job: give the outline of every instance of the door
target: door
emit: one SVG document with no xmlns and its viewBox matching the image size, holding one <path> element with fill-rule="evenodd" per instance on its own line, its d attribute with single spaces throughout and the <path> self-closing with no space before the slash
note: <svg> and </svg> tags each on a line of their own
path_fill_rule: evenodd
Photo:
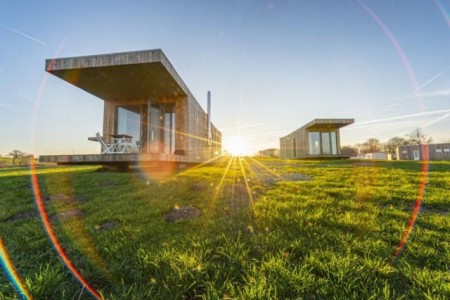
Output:
<svg viewBox="0 0 450 300">
<path fill-rule="evenodd" d="M 413 156 L 414 160 L 420 160 L 420 155 L 419 150 L 413 150 Z"/>
</svg>

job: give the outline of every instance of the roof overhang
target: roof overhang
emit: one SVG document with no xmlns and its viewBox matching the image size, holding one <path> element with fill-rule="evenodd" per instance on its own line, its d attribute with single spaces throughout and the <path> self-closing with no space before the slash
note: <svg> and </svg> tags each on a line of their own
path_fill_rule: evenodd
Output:
<svg viewBox="0 0 450 300">
<path fill-rule="evenodd" d="M 335 130 L 354 123 L 354 119 L 314 119 L 314 120 L 308 123 L 302 127 L 304 129 L 308 131 L 325 130 Z"/>
<path fill-rule="evenodd" d="M 190 93 L 187 87 L 182 80 L 164 54 L 161 49 L 150 50 L 77 57 L 46 59 L 46 71 L 104 100 L 147 98 L 152 98 L 156 99 L 164 97 L 177 96 L 185 96 Z"/>
</svg>

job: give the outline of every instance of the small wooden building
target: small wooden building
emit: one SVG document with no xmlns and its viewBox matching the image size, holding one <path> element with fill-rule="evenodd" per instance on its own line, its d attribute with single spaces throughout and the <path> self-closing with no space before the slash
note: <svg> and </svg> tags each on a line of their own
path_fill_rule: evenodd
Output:
<svg viewBox="0 0 450 300">
<path fill-rule="evenodd" d="M 40 162 L 77 163 L 113 163 L 117 161 L 125 161 L 133 163 L 141 163 L 147 161 L 167 161 L 191 163 L 200 163 L 221 154 L 221 134 L 210 121 L 210 117 L 204 111 L 165 55 L 160 49 L 78 57 L 46 59 L 46 71 L 96 96 L 104 101 L 103 128 L 102 136 L 107 143 L 112 143 L 112 135 L 125 134 L 131 137 L 136 146 L 134 151 L 139 153 L 83 155 L 72 155 L 40 156 Z"/>
<path fill-rule="evenodd" d="M 275 157 L 273 158 L 279 157 L 279 149 L 275 148 L 269 148 L 267 149 L 266 149 L 258 151 L 258 155 L 260 156 L 269 157 Z"/>
<path fill-rule="evenodd" d="M 442 143 L 438 144 L 418 145 L 406 145 L 397 147 L 397 159 L 400 160 L 450 160 L 450 143 Z"/>
<path fill-rule="evenodd" d="M 349 157 L 340 154 L 340 134 L 339 129 L 350 124 L 354 123 L 354 119 L 314 119 L 314 120 L 284 137 L 280 138 L 280 158 L 284 159 L 307 158 L 330 158 Z"/>
</svg>

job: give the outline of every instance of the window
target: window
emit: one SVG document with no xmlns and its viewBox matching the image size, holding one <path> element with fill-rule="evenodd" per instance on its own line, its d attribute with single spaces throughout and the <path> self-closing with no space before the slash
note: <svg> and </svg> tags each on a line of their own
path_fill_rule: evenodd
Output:
<svg viewBox="0 0 450 300">
<path fill-rule="evenodd" d="M 337 155 L 337 136 L 336 132 L 308 132 L 309 154 L 312 155 L 321 155 L 319 154 L 330 155 L 330 154 Z"/>
<path fill-rule="evenodd" d="M 163 118 L 160 111 L 159 107 L 156 107 L 152 105 L 150 109 L 150 152 L 153 153 L 158 153 L 160 152 L 161 140 L 161 122 Z"/>
<path fill-rule="evenodd" d="M 328 132 L 323 132 L 321 133 L 322 145 L 322 154 L 331 154 L 330 136 L 330 133 Z"/>
<path fill-rule="evenodd" d="M 337 155 L 337 145 L 336 132 L 332 132 L 330 133 L 331 139 L 331 147 L 332 153 L 333 155 Z"/>
<path fill-rule="evenodd" d="M 309 154 L 313 155 L 317 155 L 320 154 L 320 133 L 318 132 L 309 132 L 308 135 L 309 150 Z"/>
<path fill-rule="evenodd" d="M 155 104 L 151 105 L 150 112 L 150 152 L 155 153 L 160 153 L 173 154 L 175 150 L 176 119 L 174 105 L 172 104 Z"/>
<path fill-rule="evenodd" d="M 140 106 L 123 106 L 117 108 L 117 112 L 116 134 L 125 134 L 129 135 L 133 137 L 133 143 L 140 140 Z"/>
</svg>

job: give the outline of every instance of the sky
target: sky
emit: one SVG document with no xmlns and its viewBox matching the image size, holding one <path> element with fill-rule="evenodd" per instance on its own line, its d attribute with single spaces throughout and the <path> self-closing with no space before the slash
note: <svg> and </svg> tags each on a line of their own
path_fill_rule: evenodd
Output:
<svg viewBox="0 0 450 300">
<path fill-rule="evenodd" d="M 86 139 L 102 129 L 103 101 L 45 72 L 44 67 L 46 58 L 90 55 L 161 48 L 205 111 L 207 90 L 212 91 L 212 122 L 222 131 L 224 147 L 237 140 L 247 143 L 243 151 L 250 153 L 269 147 L 279 147 L 279 138 L 293 131 L 316 118 L 355 118 L 355 124 L 341 129 L 341 145 L 350 145 L 363 142 L 369 138 L 377 138 L 384 142 L 394 136 L 404 136 L 419 127 L 436 142 L 450 141 L 450 1 L 413 0 L 261 1 L 26 1 L 0 0 L 0 154 L 4 155 L 15 149 L 35 154 L 67 154 L 98 153 L 99 145 Z"/>
</svg>

